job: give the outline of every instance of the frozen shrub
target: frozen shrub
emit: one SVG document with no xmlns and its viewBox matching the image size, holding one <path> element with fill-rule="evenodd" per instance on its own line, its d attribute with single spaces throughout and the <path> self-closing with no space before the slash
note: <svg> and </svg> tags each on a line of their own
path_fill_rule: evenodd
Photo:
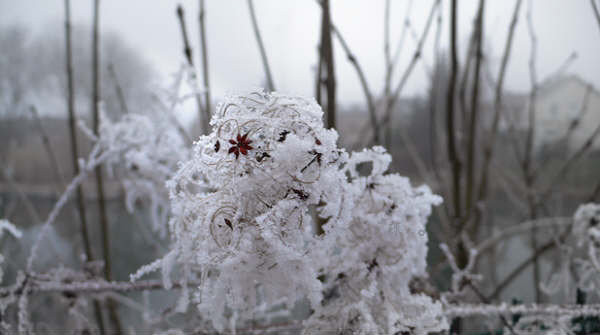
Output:
<svg viewBox="0 0 600 335">
<path fill-rule="evenodd" d="M 306 297 L 315 313 L 306 321 L 307 331 L 355 328 L 367 332 L 389 332 L 411 330 L 423 332 L 447 328 L 440 304 L 425 296 L 411 294 L 407 284 L 414 275 L 425 276 L 425 257 L 427 252 L 425 224 L 433 205 L 442 201 L 426 187 L 413 188 L 405 177 L 384 174 L 392 158 L 380 147 L 349 155 L 337 146 L 337 131 L 323 128 L 321 108 L 311 99 L 253 91 L 246 94 L 230 96 L 219 105 L 211 121 L 212 132 L 196 141 L 190 159 L 182 163 L 168 183 L 172 215 L 169 227 L 174 246 L 167 256 L 141 269 L 131 277 L 135 280 L 145 273 L 162 268 L 165 285 L 170 287 L 170 271 L 176 263 L 183 273 L 183 281 L 194 278 L 200 281 L 195 297 L 200 313 L 210 319 L 218 331 L 233 326 L 232 320 L 249 320 L 258 306 L 272 306 L 283 303 L 288 306 Z M 363 163 L 372 164 L 371 172 L 362 177 L 356 167 Z M 184 287 L 180 308 L 185 308 L 189 295 Z"/>
<path fill-rule="evenodd" d="M 190 153 L 181 135 L 167 122 L 161 122 L 141 114 L 127 114 L 117 122 L 112 122 L 103 116 L 100 128 L 99 144 L 104 148 L 119 153 L 110 157 L 106 163 L 111 173 L 117 175 L 122 182 L 126 195 L 127 210 L 133 212 L 136 201 L 143 201 L 148 202 L 153 229 L 160 232 L 163 237 L 166 233 L 166 228 L 169 209 L 168 191 L 165 184 L 177 168 L 177 163 L 188 159 Z"/>
<path fill-rule="evenodd" d="M 323 257 L 322 273 L 328 293 L 322 304 L 316 308 L 316 313 L 307 321 L 308 327 L 306 333 L 317 333 L 329 330 L 350 330 L 358 334 L 381 333 L 392 334 L 397 332 L 412 331 L 418 334 L 446 329 L 447 323 L 441 312 L 441 304 L 424 295 L 412 295 L 408 284 L 413 276 L 426 276 L 427 235 L 425 231 L 425 223 L 431 212 L 431 206 L 441 202 L 441 198 L 432 194 L 427 186 L 412 188 L 408 179 L 395 174 L 384 174 L 392 158 L 380 146 L 373 149 L 352 154 L 344 169 L 349 178 L 344 193 L 353 197 L 350 222 L 348 226 L 333 232 L 335 243 L 322 246 L 326 253 Z M 363 177 L 359 174 L 357 166 L 366 163 L 372 166 L 371 172 Z M 336 323 L 330 322 L 333 317 Z"/>
</svg>

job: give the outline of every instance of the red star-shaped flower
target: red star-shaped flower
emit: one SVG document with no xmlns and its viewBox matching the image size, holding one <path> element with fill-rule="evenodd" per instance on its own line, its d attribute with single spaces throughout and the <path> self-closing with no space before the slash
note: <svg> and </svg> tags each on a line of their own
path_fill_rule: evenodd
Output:
<svg viewBox="0 0 600 335">
<path fill-rule="evenodd" d="M 228 140 L 233 146 L 229 149 L 228 153 L 232 153 L 236 156 L 236 160 L 238 158 L 240 153 L 244 155 L 247 155 L 248 151 L 253 149 L 253 148 L 250 144 L 253 142 L 247 138 L 247 132 L 246 134 L 242 136 L 239 134 L 237 135 L 236 140 L 232 139 Z"/>
</svg>

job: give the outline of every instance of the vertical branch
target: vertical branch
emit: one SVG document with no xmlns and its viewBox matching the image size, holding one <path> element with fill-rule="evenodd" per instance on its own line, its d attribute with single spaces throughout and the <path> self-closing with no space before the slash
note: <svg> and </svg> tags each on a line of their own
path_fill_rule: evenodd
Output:
<svg viewBox="0 0 600 335">
<path fill-rule="evenodd" d="M 202 131 L 204 134 L 208 133 L 209 128 L 210 114 L 210 110 L 203 110 L 201 98 L 199 94 L 196 90 L 197 86 L 197 80 L 193 61 L 192 50 L 190 45 L 186 27 L 185 20 L 184 11 L 181 5 L 178 5 L 176 11 L 180 25 L 184 46 L 184 55 L 190 68 L 193 70 L 191 77 L 195 87 L 194 86 L 195 91 L 194 93 L 196 101 L 198 113 Z"/>
<path fill-rule="evenodd" d="M 593 10 L 593 12 L 598 23 L 598 27 L 600 28 L 600 13 L 597 5 L 595 1 L 597 0 L 590 0 L 591 5 Z"/>
<path fill-rule="evenodd" d="M 440 4 L 440 0 L 435 0 L 429 13 L 424 29 L 410 63 L 403 74 L 398 84 L 387 101 L 383 118 L 381 124 L 386 124 L 390 126 L 394 106 L 418 61 L 421 57 L 422 49 L 429 32 L 434 16 L 435 12 Z"/>
<path fill-rule="evenodd" d="M 475 59 L 474 77 L 473 88 L 471 98 L 471 110 L 469 124 L 467 158 L 466 175 L 467 181 L 465 194 L 466 210 L 466 216 L 469 217 L 470 215 L 472 205 L 475 174 L 475 148 L 477 132 L 477 118 L 479 111 L 479 96 L 480 72 L 482 57 L 483 24 L 485 0 L 480 0 L 477 18 L 475 36 L 475 46 L 476 50 Z"/>
<path fill-rule="evenodd" d="M 527 188 L 527 199 L 529 206 L 529 215 L 531 220 L 537 218 L 537 205 L 533 191 L 533 181 L 532 166 L 533 150 L 535 134 L 535 114 L 537 94 L 537 75 L 536 70 L 537 38 L 534 31 L 532 17 L 532 1 L 529 0 L 527 14 L 528 31 L 530 36 L 531 44 L 531 50 L 529 64 L 531 86 L 531 90 L 529 98 L 528 115 L 528 126 L 526 138 L 525 151 L 522 164 L 525 184 Z M 534 270 L 533 275 L 535 294 L 535 301 L 539 303 L 541 296 L 540 283 L 540 269 L 538 260 L 536 257 L 533 261 Z M 537 229 L 532 229 L 530 236 L 531 246 L 533 250 L 537 250 Z"/>
<path fill-rule="evenodd" d="M 74 101 L 73 71 L 72 60 L 71 33 L 70 6 L 70 0 L 65 0 L 65 35 L 66 61 L 67 95 L 68 120 L 73 170 L 75 175 L 79 175 L 80 171 L 78 161 L 78 144 L 77 140 Z M 78 185 L 75 194 L 80 223 L 80 230 L 87 262 L 95 260 L 94 259 L 89 238 L 88 227 L 86 216 L 85 202 L 81 185 Z M 104 325 L 100 305 L 98 301 L 94 300 L 93 304 L 94 314 L 100 333 L 104 333 Z"/>
<path fill-rule="evenodd" d="M 251 18 L 253 28 L 256 40 L 258 45 L 266 76 L 268 88 L 269 91 L 275 91 L 275 88 L 270 69 L 266 53 L 261 36 L 256 17 L 252 0 L 247 0 L 247 2 Z"/>
<path fill-rule="evenodd" d="M 461 214 L 461 192 L 460 188 L 461 172 L 461 163 L 456 148 L 456 136 L 455 113 L 455 87 L 458 69 L 456 38 L 456 28 L 457 24 L 456 15 L 457 0 L 452 0 L 451 4 L 450 37 L 450 58 L 451 63 L 449 83 L 448 83 L 446 112 L 447 116 L 447 147 L 452 173 L 452 189 L 454 205 L 454 211 L 453 215 L 455 219 L 459 218 Z"/>
<path fill-rule="evenodd" d="M 208 111 L 208 115 L 210 118 L 211 110 L 210 85 L 209 76 L 208 55 L 206 37 L 205 17 L 206 13 L 205 8 L 205 0 L 200 0 L 199 20 L 199 24 L 201 43 L 202 66 L 203 70 L 204 92 L 205 111 Z"/>
<path fill-rule="evenodd" d="M 92 43 L 92 107 L 94 131 L 98 136 L 99 130 L 99 112 L 100 90 L 99 55 L 99 0 L 95 0 L 94 5 Z M 112 281 L 111 265 L 109 231 L 109 226 L 106 205 L 102 170 L 100 164 L 95 168 L 96 182 L 98 197 L 99 216 L 100 220 L 104 263 L 104 275 L 107 281 Z M 107 299 L 107 305 L 111 322 L 114 328 L 119 331 L 121 330 L 120 321 L 116 312 L 116 307 L 112 299 Z"/>
<path fill-rule="evenodd" d="M 391 86 L 392 70 L 392 63 L 390 51 L 390 0 L 385 0 L 384 19 L 384 58 L 386 71 L 385 75 L 385 79 L 384 96 L 387 98 L 390 94 Z"/>
<path fill-rule="evenodd" d="M 108 72 L 112 79 L 114 83 L 117 96 L 123 114 L 128 114 L 129 112 L 127 106 L 122 88 L 119 83 L 117 75 L 115 70 L 113 64 L 109 64 L 108 67 Z"/>
<path fill-rule="evenodd" d="M 316 76 L 315 97 L 316 100 L 318 104 L 322 106 L 322 95 L 321 97 L 322 91 L 321 93 L 322 79 L 323 61 L 321 42 L 319 42 L 317 53 L 318 57 L 317 71 Z"/>
<path fill-rule="evenodd" d="M 466 58 L 461 80 L 458 89 L 458 106 L 460 111 L 461 125 L 461 129 L 466 128 L 467 120 L 467 96 L 466 98 L 467 86 L 468 88 L 473 55 L 474 54 L 473 50 L 475 46 L 476 32 L 477 28 L 475 24 L 474 32 L 471 36 L 468 44 Z"/>
<path fill-rule="evenodd" d="M 76 124 L 74 106 L 73 67 L 72 69 L 71 38 L 70 9 L 70 0 L 65 0 L 65 29 L 66 51 L 66 64 L 67 86 L 67 96 L 68 118 L 73 169 L 75 175 L 79 174 L 78 153 L 78 145 L 76 133 Z M 81 226 L 81 233 L 86 257 L 88 261 L 94 260 L 89 239 L 87 222 L 85 212 L 85 205 L 81 186 L 78 186 L 76 192 L 77 206 L 79 214 Z"/>
<path fill-rule="evenodd" d="M 512 47 L 512 43 L 515 30 L 518 20 L 522 0 L 517 0 L 514 9 L 502 58 L 495 90 L 493 119 L 491 127 L 491 131 L 488 140 L 485 144 L 484 153 L 484 159 L 482 168 L 478 194 L 478 201 L 483 201 L 487 197 L 488 187 L 489 169 L 493 154 L 494 147 L 498 131 L 500 116 L 502 109 L 503 87 L 506 70 Z"/>
<path fill-rule="evenodd" d="M 410 15 L 412 8 L 413 0 L 409 0 L 403 23 L 403 27 L 399 41 L 396 48 L 392 62 L 390 63 L 390 67 L 387 71 L 391 74 L 392 74 L 395 66 L 399 61 L 401 53 L 403 47 L 407 32 L 411 24 L 410 21 Z M 391 86 L 391 81 L 390 84 Z"/>
<path fill-rule="evenodd" d="M 367 108 L 368 110 L 372 128 L 375 135 L 374 141 L 378 145 L 378 140 L 379 126 L 377 120 L 375 106 L 373 99 L 372 94 L 361 66 L 355 56 L 350 49 L 345 40 L 335 25 L 331 24 L 331 28 L 333 32 L 337 38 L 346 54 L 348 59 L 355 69 L 359 78 L 361 86 L 363 90 L 367 104 Z M 319 69 L 321 66 L 322 62 L 320 62 Z"/>
<path fill-rule="evenodd" d="M 336 120 L 335 121 L 336 107 L 336 87 L 334 65 L 333 48 L 331 38 L 331 32 L 332 34 L 329 0 L 324 0 L 320 2 L 322 7 L 321 44 L 321 61 L 325 66 L 326 77 L 324 83 L 326 89 L 327 101 L 326 115 L 327 123 L 327 128 L 335 128 Z"/>
</svg>

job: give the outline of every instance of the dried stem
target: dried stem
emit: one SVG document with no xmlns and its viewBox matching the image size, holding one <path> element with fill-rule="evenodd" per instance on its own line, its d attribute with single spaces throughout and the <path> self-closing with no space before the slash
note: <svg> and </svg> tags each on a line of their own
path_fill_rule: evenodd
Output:
<svg viewBox="0 0 600 335">
<path fill-rule="evenodd" d="M 598 27 L 600 28 L 600 12 L 597 5 L 595 1 L 597 0 L 590 0 L 591 5 L 593 10 L 593 12 L 598 23 Z"/>
<path fill-rule="evenodd" d="M 480 73 L 482 57 L 483 31 L 483 20 L 485 0 L 480 0 L 477 18 L 475 37 L 476 35 L 475 42 L 476 47 L 474 77 L 473 89 L 471 97 L 471 108 L 468 138 L 467 163 L 466 170 L 466 175 L 467 179 L 465 199 L 466 207 L 466 216 L 469 217 L 471 212 L 472 207 L 475 173 L 475 145 L 477 141 L 477 127 L 479 108 L 479 99 Z"/>
<path fill-rule="evenodd" d="M 176 11 L 177 16 L 179 21 L 184 45 L 184 55 L 190 68 L 194 70 L 192 73 L 192 80 L 195 86 L 194 89 L 196 89 L 197 80 L 193 61 L 192 50 L 189 42 L 185 20 L 184 10 L 181 5 L 178 5 Z M 195 95 L 198 113 L 202 131 L 205 135 L 209 131 L 210 111 L 208 110 L 203 110 L 201 98 L 197 90 L 194 95 Z"/>
<path fill-rule="evenodd" d="M 390 0 L 385 0 L 384 19 L 384 59 L 386 71 L 385 76 L 384 97 L 387 99 L 391 93 L 392 63 L 390 47 Z M 375 140 L 377 144 L 378 138 L 377 133 L 374 128 L 375 134 Z"/>
<path fill-rule="evenodd" d="M 373 97 L 362 68 L 358 62 L 355 56 L 350 49 L 345 40 L 337 28 L 337 27 L 332 24 L 331 27 L 334 33 L 341 45 L 346 54 L 348 59 L 355 69 L 359 78 L 364 93 L 371 122 L 372 127 L 375 135 L 374 140 L 376 144 L 379 143 L 379 139 L 378 135 L 379 131 L 379 126 L 377 122 L 376 110 Z"/>
<path fill-rule="evenodd" d="M 108 67 L 108 72 L 110 76 L 114 83 L 117 96 L 123 114 L 127 114 L 129 113 L 126 102 L 124 94 L 121 86 L 120 85 L 116 72 L 114 68 L 113 64 L 109 64 Z"/>
<path fill-rule="evenodd" d="M 533 189 L 534 177 L 532 164 L 533 160 L 534 141 L 536 131 L 535 122 L 537 91 L 538 90 L 536 64 L 537 46 L 537 36 L 535 35 L 532 18 L 532 1 L 529 0 L 527 14 L 528 31 L 530 36 L 531 44 L 531 51 L 529 63 L 531 87 L 528 110 L 528 126 L 526 138 L 525 151 L 522 164 L 525 185 L 527 186 L 527 201 L 529 205 L 529 215 L 530 219 L 537 219 L 537 206 Z M 540 269 L 537 257 L 533 258 L 534 267 L 533 276 L 535 291 L 535 301 L 539 303 L 541 296 L 541 292 L 539 284 L 540 280 Z M 533 250 L 537 250 L 537 230 L 533 229 L 530 236 L 531 246 Z"/>
<path fill-rule="evenodd" d="M 66 66 L 67 90 L 68 120 L 71 144 L 71 153 L 73 166 L 73 170 L 75 175 L 79 174 L 78 153 L 78 144 L 76 130 L 76 119 L 74 107 L 73 66 L 72 68 L 71 39 L 70 6 L 70 0 L 65 0 L 65 12 L 66 16 L 65 21 L 66 53 Z M 89 239 L 86 216 L 85 203 L 81 186 L 78 186 L 76 192 L 77 207 L 81 225 L 81 233 L 87 261 L 94 260 Z"/>
<path fill-rule="evenodd" d="M 533 254 L 529 258 L 524 261 L 518 266 L 508 275 L 501 282 L 487 298 L 489 300 L 493 300 L 497 299 L 500 293 L 523 271 L 533 262 L 537 261 L 538 257 L 550 250 L 558 244 L 555 240 L 551 240 L 545 244 L 535 250 Z M 558 240 L 559 244 L 564 242 L 569 235 L 571 231 L 572 225 L 569 225 L 566 231 L 562 234 L 560 236 Z"/>
<path fill-rule="evenodd" d="M 509 27 L 508 34 L 502 58 L 495 90 L 494 103 L 493 119 L 490 132 L 489 137 L 485 144 L 484 151 L 484 159 L 482 168 L 478 194 L 478 202 L 484 201 L 487 197 L 489 172 L 490 165 L 492 158 L 499 126 L 500 117 L 502 110 L 502 104 L 504 81 L 506 71 L 512 48 L 512 43 L 516 26 L 517 24 L 522 0 L 517 0 L 515 6 L 511 22 Z"/>
<path fill-rule="evenodd" d="M 434 16 L 435 12 L 441 1 L 436 0 L 433 4 L 428 16 L 424 29 L 410 63 L 401 78 L 398 84 L 391 95 L 386 104 L 386 107 L 384 115 L 380 124 L 384 124 L 391 125 L 391 119 L 395 104 L 401 93 L 417 62 L 421 57 L 422 49 L 429 32 Z"/>
<path fill-rule="evenodd" d="M 66 62 L 67 94 L 68 119 L 73 169 L 75 175 L 79 175 L 80 171 L 78 161 L 78 144 L 76 130 L 76 121 L 74 105 L 73 69 L 72 62 L 71 32 L 70 9 L 70 0 L 65 0 L 65 28 Z M 80 221 L 80 229 L 86 257 L 86 261 L 93 261 L 94 259 L 89 238 L 88 228 L 86 216 L 85 202 L 81 185 L 77 185 L 75 197 Z M 99 301 L 94 299 L 93 306 L 96 322 L 101 333 L 104 333 L 104 326 L 101 309 Z"/>
<path fill-rule="evenodd" d="M 413 0 L 408 0 L 407 9 L 404 16 L 403 25 L 399 41 L 398 41 L 392 62 L 390 64 L 390 68 L 386 70 L 390 75 L 390 88 L 391 86 L 391 78 L 395 67 L 398 63 L 400 58 L 401 52 L 403 48 L 406 35 L 411 24 L 410 21 L 410 15 L 412 8 Z"/>
<path fill-rule="evenodd" d="M 451 5 L 450 36 L 450 51 L 451 65 L 449 83 L 448 83 L 446 112 L 447 116 L 447 147 L 452 173 L 452 191 L 453 195 L 454 211 L 453 215 L 456 220 L 461 216 L 461 189 L 460 185 L 461 175 L 461 162 L 456 147 L 456 135 L 457 131 L 455 123 L 455 87 L 458 69 L 456 34 L 456 30 L 457 20 L 456 16 L 457 6 L 457 0 L 452 0 Z"/>
<path fill-rule="evenodd" d="M 521 223 L 507 228 L 491 237 L 479 243 L 475 248 L 480 256 L 486 251 L 494 246 L 498 243 L 505 241 L 507 237 L 524 233 L 536 228 L 552 227 L 572 224 L 572 218 L 568 217 L 552 217 L 548 218 L 542 218 Z"/>
<path fill-rule="evenodd" d="M 94 1 L 92 44 L 92 107 L 94 131 L 97 136 L 99 132 L 99 113 L 100 91 L 99 53 L 99 0 Z M 111 260 L 110 251 L 109 224 L 106 205 L 102 171 L 101 166 L 97 166 L 95 171 L 101 232 L 102 240 L 105 278 L 110 281 L 112 276 L 111 269 L 112 264 Z M 111 322 L 114 328 L 120 332 L 121 328 L 121 324 L 113 301 L 109 298 L 107 305 Z"/>
<path fill-rule="evenodd" d="M 496 314 L 531 315 L 551 315 L 559 317 L 568 316 L 574 317 L 583 316 L 597 316 L 600 312 L 600 305 L 567 305 L 545 304 L 529 304 L 509 305 L 505 303 L 499 305 L 477 304 L 471 304 L 449 305 L 445 306 L 445 314 L 449 316 L 487 316 Z"/>
<path fill-rule="evenodd" d="M 319 81 L 319 87 L 323 87 L 324 85 L 327 97 L 326 120 L 326 124 L 327 128 L 335 128 L 336 122 L 336 85 L 334 65 L 333 45 L 331 40 L 332 30 L 332 23 L 330 13 L 329 0 L 320 1 L 322 10 L 321 35 L 319 61 L 320 62 L 325 65 L 325 71 L 326 77 L 323 81 Z"/>
<path fill-rule="evenodd" d="M 204 95 L 205 111 L 208 111 L 209 116 L 211 113 L 211 106 L 210 85 L 209 76 L 208 53 L 206 35 L 205 19 L 206 13 L 204 0 L 200 0 L 199 5 L 199 20 L 200 38 L 202 61 L 203 76 L 204 86 Z"/>
<path fill-rule="evenodd" d="M 258 26 L 253 4 L 253 0 L 247 0 L 249 10 L 253 28 L 254 33 L 256 38 L 264 68 L 267 81 L 268 91 L 275 91 L 275 88 L 270 69 L 264 45 L 262 40 L 260 31 Z"/>
</svg>

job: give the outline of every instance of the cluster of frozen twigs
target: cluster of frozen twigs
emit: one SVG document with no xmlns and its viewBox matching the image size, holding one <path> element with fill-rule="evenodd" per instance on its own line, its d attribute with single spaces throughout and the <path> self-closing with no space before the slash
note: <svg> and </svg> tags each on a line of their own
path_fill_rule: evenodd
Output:
<svg viewBox="0 0 600 335">
<path fill-rule="evenodd" d="M 438 293 L 427 289 L 427 242 L 426 223 L 433 207 L 443 201 L 426 186 L 413 187 L 407 178 L 386 172 L 392 157 L 381 147 L 349 153 L 337 146 L 337 131 L 323 128 L 321 108 L 313 100 L 257 90 L 229 97 L 217 107 L 211 121 L 212 132 L 199 138 L 190 149 L 180 131 L 140 114 L 128 114 L 116 123 L 104 118 L 98 137 L 91 134 L 96 143 L 88 159 L 80 162 L 81 172 L 71 183 L 44 223 L 44 227 L 50 226 L 75 189 L 97 165 L 102 164 L 123 181 L 128 209 L 133 211 L 138 200 L 148 202 L 154 231 L 170 238 L 170 249 L 165 255 L 131 275 L 131 282 L 108 282 L 94 275 L 94 271 L 76 271 L 60 267 L 45 273 L 35 273 L 34 264 L 44 230 L 32 248 L 27 268 L 17 276 L 16 282 L 0 289 L 0 317 L 11 304 L 19 310 L 17 324 L 13 325 L 1 318 L 0 330 L 34 331 L 28 315 L 28 296 L 40 292 L 59 292 L 68 297 L 74 329 L 94 328 L 86 316 L 89 294 L 96 299 L 110 298 L 142 312 L 149 325 L 159 324 L 156 320 L 173 313 L 196 313 L 197 329 L 219 332 L 281 332 L 300 329 L 304 334 L 321 334 L 327 332 L 361 334 L 420 334 L 447 331 L 452 317 L 501 315 L 507 331 L 521 334 L 549 329 L 568 334 L 574 332 L 573 317 L 600 315 L 600 305 L 515 305 L 465 302 L 460 299 L 466 289 L 475 289 L 479 276 L 473 273 L 479 252 L 506 236 L 517 232 L 505 232 L 471 248 L 467 266 L 461 270 L 447 247 L 442 247 L 454 272 L 450 292 Z M 574 248 L 587 248 L 587 257 L 573 259 L 577 269 L 576 287 L 591 293 L 597 292 L 599 283 L 600 205 L 589 204 L 581 207 L 572 220 L 567 220 L 577 240 Z M 180 294 L 177 305 L 160 313 L 151 312 L 146 305 L 119 294 L 130 291 L 148 291 L 157 289 L 171 290 Z M 569 263 L 545 287 L 550 291 L 557 291 L 573 272 Z M 298 302 L 308 305 L 311 312 L 302 320 L 295 320 L 289 312 Z M 0 238 L 4 228 L 17 238 L 20 233 L 6 221 L 0 221 Z M 144 275 L 160 270 L 163 280 L 140 280 Z M 504 316 L 520 315 L 518 322 L 507 322 Z M 172 329 L 166 333 L 177 334 L 185 331 Z M 166 329 L 156 326 L 157 334 Z M 531 227 L 544 226 L 534 222 Z"/>
</svg>

